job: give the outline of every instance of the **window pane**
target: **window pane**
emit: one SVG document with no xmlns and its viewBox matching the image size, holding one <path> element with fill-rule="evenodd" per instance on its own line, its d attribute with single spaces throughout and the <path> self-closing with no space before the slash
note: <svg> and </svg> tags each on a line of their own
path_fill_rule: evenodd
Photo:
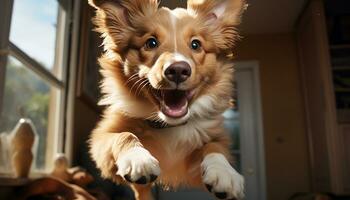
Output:
<svg viewBox="0 0 350 200">
<path fill-rule="evenodd" d="M 49 70 L 53 71 L 55 55 L 56 30 L 58 10 L 58 4 L 57 0 L 14 0 L 14 6 L 11 25 L 10 40 L 23 51 L 42 65 Z"/>
<path fill-rule="evenodd" d="M 50 140 L 53 139 L 52 127 L 56 126 L 52 122 L 58 121 L 52 119 L 56 116 L 51 113 L 56 113 L 57 106 L 53 105 L 56 101 L 58 93 L 57 89 L 53 88 L 13 57 L 9 57 L 6 70 L 4 100 L 2 107 L 2 111 L 0 119 L 0 133 L 3 132 L 10 133 L 21 117 L 30 118 L 36 128 L 38 135 L 38 143 L 35 161 L 36 169 L 44 169 L 48 154 L 53 152 L 53 146 Z"/>
</svg>

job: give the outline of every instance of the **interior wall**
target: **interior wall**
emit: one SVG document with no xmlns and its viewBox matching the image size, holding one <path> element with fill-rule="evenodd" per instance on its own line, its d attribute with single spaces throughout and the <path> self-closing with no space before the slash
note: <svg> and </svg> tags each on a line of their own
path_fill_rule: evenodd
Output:
<svg viewBox="0 0 350 200">
<path fill-rule="evenodd" d="M 272 35 L 250 35 L 246 36 L 239 42 L 237 50 L 237 60 L 243 61 L 254 60 L 258 60 L 260 67 L 260 79 L 264 133 L 266 168 L 266 182 L 268 199 L 275 200 L 276 199 L 286 200 L 292 195 L 297 192 L 307 192 L 311 190 L 308 157 L 308 151 L 304 109 L 298 65 L 296 42 L 293 34 L 277 34 Z"/>
</svg>

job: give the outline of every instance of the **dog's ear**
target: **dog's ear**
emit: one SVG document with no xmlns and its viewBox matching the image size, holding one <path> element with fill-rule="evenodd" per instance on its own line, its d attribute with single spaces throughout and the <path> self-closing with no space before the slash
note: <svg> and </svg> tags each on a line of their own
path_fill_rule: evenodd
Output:
<svg viewBox="0 0 350 200">
<path fill-rule="evenodd" d="M 100 8 L 98 7 L 103 3 L 107 1 L 105 0 L 88 0 L 89 4 L 94 7 L 96 8 Z"/>
<path fill-rule="evenodd" d="M 233 48 L 235 41 L 238 36 L 237 27 L 240 23 L 242 14 L 247 7 L 245 0 L 187 0 L 187 8 L 190 13 L 195 16 L 201 18 L 209 29 L 217 46 L 221 49 L 225 50 Z"/>
<path fill-rule="evenodd" d="M 132 34 L 135 32 L 135 28 L 134 24 L 156 12 L 158 8 L 158 4 L 157 0 L 88 0 L 90 5 L 97 9 L 95 18 L 93 20 L 94 24 L 97 26 L 96 31 L 102 34 L 102 37 L 104 37 L 104 48 L 107 50 L 122 51 L 128 44 Z"/>
</svg>

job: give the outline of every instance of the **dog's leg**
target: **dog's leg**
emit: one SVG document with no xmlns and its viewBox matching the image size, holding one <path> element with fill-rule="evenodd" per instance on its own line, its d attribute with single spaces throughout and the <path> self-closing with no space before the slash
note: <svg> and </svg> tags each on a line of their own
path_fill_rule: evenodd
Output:
<svg viewBox="0 0 350 200">
<path fill-rule="evenodd" d="M 104 133 L 95 131 L 92 135 L 90 142 L 91 142 L 91 154 L 101 172 L 102 176 L 107 178 L 111 178 L 116 181 L 120 180 L 120 176 L 126 181 L 130 183 L 143 184 L 147 184 L 156 180 L 160 173 L 160 169 L 158 161 L 143 146 L 137 137 L 133 134 L 128 132 L 118 133 Z"/>
<path fill-rule="evenodd" d="M 153 198 L 151 192 L 152 185 L 150 184 L 144 185 L 132 184 L 131 187 L 133 189 L 135 196 L 136 200 L 153 200 Z"/>
<path fill-rule="evenodd" d="M 201 164 L 202 174 L 202 180 L 205 185 L 210 192 L 214 193 L 217 198 L 222 199 L 239 199 L 243 198 L 244 182 L 244 178 L 229 164 L 228 158 L 230 157 L 228 151 L 224 147 L 225 145 L 219 142 L 213 142 L 206 144 L 203 148 L 203 160 Z"/>
</svg>

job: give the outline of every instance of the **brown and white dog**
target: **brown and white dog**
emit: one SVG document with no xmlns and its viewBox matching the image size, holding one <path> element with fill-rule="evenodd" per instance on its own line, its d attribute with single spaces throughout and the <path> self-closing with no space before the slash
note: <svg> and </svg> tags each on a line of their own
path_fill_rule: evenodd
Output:
<svg viewBox="0 0 350 200">
<path fill-rule="evenodd" d="M 179 186 L 206 187 L 220 199 L 239 199 L 243 197 L 244 178 L 230 165 L 231 158 L 229 151 L 229 136 L 225 134 L 221 114 L 228 108 L 233 89 L 233 73 L 232 50 L 238 37 L 237 28 L 246 5 L 244 0 L 188 0 L 187 9 L 179 8 L 172 10 L 159 6 L 158 0 L 88 0 L 97 11 L 94 20 L 98 32 L 102 34 L 105 53 L 99 59 L 103 79 L 101 88 L 105 95 L 100 103 L 106 106 L 102 120 L 92 134 L 90 141 L 91 148 L 90 152 L 103 177 L 111 179 L 116 182 L 128 183 L 134 189 L 136 198 L 140 200 L 151 199 L 151 186 L 156 179 L 160 184 L 172 188 Z"/>
</svg>

